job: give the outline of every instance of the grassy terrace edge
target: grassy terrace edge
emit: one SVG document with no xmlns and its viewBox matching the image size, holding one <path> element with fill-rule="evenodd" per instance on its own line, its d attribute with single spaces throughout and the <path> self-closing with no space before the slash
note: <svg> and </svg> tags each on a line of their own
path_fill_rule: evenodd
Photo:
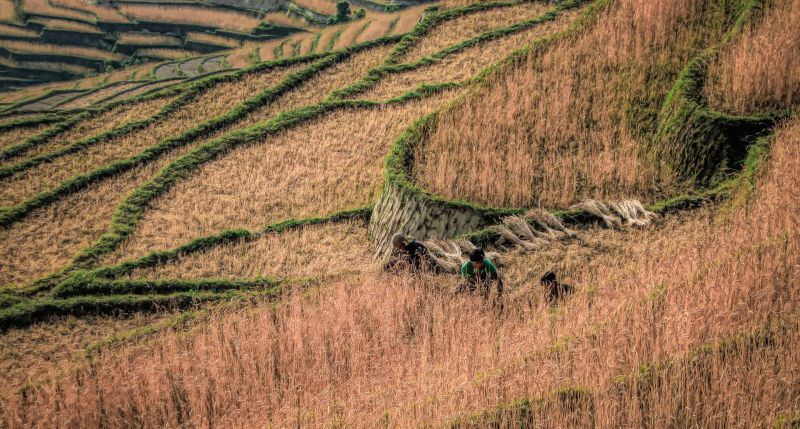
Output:
<svg viewBox="0 0 800 429">
<path fill-rule="evenodd" d="M 693 150 L 699 150 L 704 142 L 712 142 L 711 147 L 721 152 L 712 168 L 716 174 L 720 165 L 724 165 L 726 155 L 735 151 L 738 158 L 745 158 L 755 136 L 765 135 L 778 120 L 789 116 L 791 111 L 777 112 L 753 116 L 734 116 L 711 111 L 703 102 L 700 92 L 703 84 L 705 60 L 733 38 L 749 20 L 754 10 L 760 10 L 764 0 L 749 0 L 719 45 L 706 49 L 686 65 L 665 100 L 659 118 L 659 130 L 656 140 L 660 143 L 653 146 L 644 145 L 652 160 L 653 148 L 674 147 L 683 163 L 690 164 L 697 156 L 689 156 Z M 386 159 L 384 171 L 384 193 L 392 192 L 414 200 L 419 205 L 441 208 L 447 210 L 472 212 L 484 226 L 496 223 L 503 217 L 523 213 L 526 209 L 510 207 L 490 207 L 463 200 L 449 199 L 424 189 L 413 181 L 412 173 L 415 149 L 435 127 L 440 110 L 418 119 L 397 139 Z M 539 39 L 500 62 L 483 70 L 471 83 L 474 89 L 486 84 L 490 78 L 517 64 L 527 54 L 540 50 L 581 30 L 597 20 L 599 13 L 614 0 L 596 0 L 563 32 Z M 724 195 L 733 183 L 729 177 L 719 174 L 710 175 L 708 168 L 701 172 L 693 164 L 682 178 L 704 184 L 699 192 L 678 195 L 649 205 L 650 209 L 662 212 L 688 207 Z M 554 215 L 572 222 L 580 222 L 587 218 L 587 214 L 579 211 L 566 211 L 556 210 Z M 485 244 L 497 238 L 486 229 L 466 236 L 474 241 Z M 365 84 L 360 87 L 354 85 L 338 94 L 343 97 L 370 87 Z M 731 143 L 732 138 L 740 132 L 749 137 Z M 405 65 L 391 65 L 381 71 L 402 69 Z M 569 3 L 584 3 L 570 1 L 559 4 L 560 8 L 574 6 Z M 375 210 L 381 210 L 380 201 Z M 672 165 L 674 171 L 678 166 Z"/>
</svg>

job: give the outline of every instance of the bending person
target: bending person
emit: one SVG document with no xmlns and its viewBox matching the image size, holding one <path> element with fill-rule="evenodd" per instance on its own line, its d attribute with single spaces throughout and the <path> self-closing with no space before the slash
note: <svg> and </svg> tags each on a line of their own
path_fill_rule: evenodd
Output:
<svg viewBox="0 0 800 429">
<path fill-rule="evenodd" d="M 389 261 L 384 265 L 384 270 L 389 271 L 407 268 L 412 268 L 417 271 L 424 269 L 431 269 L 432 264 L 428 250 L 422 243 L 402 233 L 397 233 L 392 236 L 392 254 Z"/>
</svg>

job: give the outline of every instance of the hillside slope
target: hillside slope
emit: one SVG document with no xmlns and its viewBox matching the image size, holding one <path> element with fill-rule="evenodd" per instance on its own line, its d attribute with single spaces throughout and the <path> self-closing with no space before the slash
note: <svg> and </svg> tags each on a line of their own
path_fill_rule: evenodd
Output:
<svg viewBox="0 0 800 429">
<path fill-rule="evenodd" d="M 800 142 L 800 83 L 792 50 L 800 41 L 798 0 L 659 0 L 569 0 L 554 2 L 443 2 L 424 12 L 407 34 L 385 33 L 361 40 L 363 32 L 338 29 L 316 41 L 296 38 L 258 49 L 253 66 L 99 106 L 30 116 L 15 113 L 0 123 L 0 298 L 0 366 L 8 375 L 0 386 L 0 420 L 8 427 L 391 426 L 505 427 L 770 426 L 796 421 L 800 412 L 800 360 L 796 358 L 798 293 Z M 476 245 L 492 250 L 507 284 L 504 297 L 452 296 L 457 276 L 444 273 L 383 273 L 379 265 L 396 230 L 427 240 L 460 238 L 460 242 L 428 241 L 438 256 L 464 260 L 463 249 Z M 556 305 L 548 304 L 537 279 L 549 269 L 577 288 L 575 294 Z M 640 199 L 644 207 L 626 213 L 621 209 L 628 199 Z"/>
</svg>

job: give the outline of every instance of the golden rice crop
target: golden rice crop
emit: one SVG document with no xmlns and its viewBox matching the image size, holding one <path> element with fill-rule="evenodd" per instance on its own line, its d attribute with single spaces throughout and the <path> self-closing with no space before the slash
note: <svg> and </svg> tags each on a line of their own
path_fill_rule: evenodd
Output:
<svg viewBox="0 0 800 429">
<path fill-rule="evenodd" d="M 35 38 L 39 36 L 39 33 L 36 32 L 27 28 L 14 25 L 9 25 L 0 23 L 0 35 L 27 37 Z"/>
<path fill-rule="evenodd" d="M 165 59 L 174 60 L 200 56 L 201 53 L 178 48 L 148 48 L 144 49 L 138 49 L 136 54 L 144 57 L 158 59 Z"/>
<path fill-rule="evenodd" d="M 421 150 L 415 168 L 415 176 L 421 185 L 439 194 L 499 206 L 566 206 L 585 198 L 624 198 L 652 199 L 658 192 L 671 192 L 672 183 L 658 183 L 650 165 L 639 160 L 641 141 L 650 138 L 656 127 L 656 118 L 663 100 L 682 67 L 705 46 L 720 40 L 726 28 L 707 24 L 727 22 L 727 11 L 711 1 L 665 0 L 659 6 L 624 0 L 606 7 L 591 27 L 550 46 L 531 53 L 521 65 L 505 72 L 473 97 L 441 116 L 436 130 Z"/>
<path fill-rule="evenodd" d="M 429 6 L 425 5 L 422 5 L 414 7 L 408 8 L 399 14 L 399 18 L 393 30 L 390 34 L 403 34 L 411 31 L 416 26 L 425 10 Z"/>
<path fill-rule="evenodd" d="M 301 6 L 316 12 L 329 15 L 336 15 L 337 11 L 335 2 L 328 0 L 298 0 L 294 2 Z"/>
<path fill-rule="evenodd" d="M 134 90 L 115 96 L 110 100 L 106 102 L 116 101 L 133 98 L 144 93 L 154 91 L 158 89 L 164 88 L 180 83 L 180 81 L 170 80 L 167 80 L 159 82 L 155 82 L 141 86 Z"/>
<path fill-rule="evenodd" d="M 96 16 L 98 21 L 113 23 L 125 23 L 129 21 L 114 8 L 110 7 L 107 7 L 81 0 L 49 0 L 51 5 L 66 8 L 79 10 Z"/>
<path fill-rule="evenodd" d="M 45 61 L 15 61 L 4 58 L 0 58 L 0 65 L 16 69 L 39 70 L 66 72 L 74 74 L 84 74 L 95 73 L 94 69 L 73 64 Z M 47 88 L 55 88 L 59 87 L 64 88 L 69 88 L 74 84 L 70 83 L 68 84 L 61 84 L 49 86 Z M 29 94 L 36 93 L 36 88 L 30 92 L 23 92 Z M 40 93 L 36 95 L 44 95 Z M 38 87 L 38 89 L 44 87 Z"/>
<path fill-rule="evenodd" d="M 498 39 L 482 43 L 446 57 L 441 61 L 410 71 L 392 74 L 383 77 L 375 87 L 354 97 L 375 100 L 383 100 L 392 98 L 410 90 L 423 83 L 438 83 L 454 81 L 464 82 L 472 78 L 481 70 L 503 59 L 516 50 L 534 40 L 565 29 L 579 11 L 565 12 L 558 20 Z"/>
<path fill-rule="evenodd" d="M 0 21 L 9 22 L 17 22 L 16 12 L 15 12 L 13 0 L 0 0 Z"/>
<path fill-rule="evenodd" d="M 23 329 L 11 329 L 0 334 L 0 370 L 5 375 L 0 381 L 0 398 L 4 398 L 28 384 L 54 377 L 68 369 L 69 365 L 80 361 L 81 352 L 96 341 L 104 340 L 116 334 L 152 324 L 172 316 L 139 313 L 124 318 L 112 317 L 92 317 L 85 319 L 70 318 L 58 319 L 50 323 L 43 323 Z"/>
<path fill-rule="evenodd" d="M 260 277 L 314 277 L 322 275 L 335 275 L 365 272 L 373 265 L 372 246 L 367 236 L 365 221 L 349 221 L 347 222 L 308 226 L 276 234 L 267 234 L 253 241 L 229 244 L 215 247 L 207 251 L 183 256 L 177 261 L 161 267 L 135 270 L 129 277 L 139 279 L 255 278 Z"/>
<path fill-rule="evenodd" d="M 51 18 L 35 18 L 28 21 L 33 22 L 40 23 L 50 29 L 65 30 L 90 33 L 100 33 L 100 29 L 92 24 L 63 19 Z"/>
<path fill-rule="evenodd" d="M 167 36 L 159 34 L 141 33 L 130 33 L 120 33 L 117 38 L 117 42 L 120 44 L 131 45 L 180 45 L 181 41 L 176 37 Z"/>
<path fill-rule="evenodd" d="M 343 49 L 355 43 L 356 39 L 366 28 L 369 24 L 362 21 L 356 21 L 351 24 L 344 29 L 340 35 L 340 36 L 334 45 L 334 50 L 338 50 Z"/>
<path fill-rule="evenodd" d="M 380 17 L 384 19 L 373 19 L 368 22 L 366 28 L 356 37 L 355 42 L 360 43 L 366 41 L 373 40 L 377 38 L 382 37 L 388 33 L 391 27 L 391 24 L 397 17 L 388 18 Z"/>
<path fill-rule="evenodd" d="M 741 114 L 756 113 L 794 107 L 800 102 L 800 55 L 796 54 L 800 51 L 800 0 L 775 0 L 766 11 L 766 15 L 761 22 L 747 27 L 732 44 L 725 48 L 717 60 L 711 64 L 707 81 L 704 91 L 710 106 L 716 109 Z"/>
<path fill-rule="evenodd" d="M 4 262 L 0 267 L 0 285 L 15 284 L 20 287 L 33 280 L 51 273 L 67 266 L 77 252 L 91 244 L 106 230 L 116 206 L 120 203 L 129 192 L 146 180 L 176 157 L 172 156 L 162 158 L 143 167 L 115 176 L 78 193 L 67 196 L 54 203 L 33 212 L 9 228 L 0 229 L 0 257 Z"/>
<path fill-rule="evenodd" d="M 299 28 L 305 29 L 309 26 L 303 21 L 293 18 L 285 13 L 283 12 L 271 12 L 264 15 L 263 19 L 266 23 L 273 24 L 279 26 Z"/>
<path fill-rule="evenodd" d="M 401 62 L 413 62 L 425 56 L 430 55 L 456 43 L 476 36 L 491 29 L 507 27 L 515 23 L 540 16 L 550 8 L 547 4 L 538 2 L 525 2 L 518 5 L 507 7 L 494 8 L 468 14 L 443 22 L 436 26 L 417 44 L 402 56 Z"/>
<path fill-rule="evenodd" d="M 339 25 L 337 26 L 333 26 L 326 29 L 321 32 L 321 36 L 316 49 L 315 53 L 320 53 L 330 51 L 332 50 L 332 44 L 336 43 L 336 39 L 347 27 L 343 25 Z"/>
<path fill-rule="evenodd" d="M 183 106 L 168 117 L 158 121 L 139 131 L 121 136 L 92 146 L 80 152 L 61 157 L 53 161 L 22 172 L 8 179 L 0 191 L 0 206 L 6 207 L 17 204 L 39 193 L 53 188 L 63 181 L 76 175 L 86 173 L 113 161 L 127 158 L 136 154 L 168 137 L 180 135 L 204 121 L 224 113 L 243 100 L 280 81 L 289 72 L 284 69 L 252 74 L 242 79 L 217 85 L 201 94 L 198 98 Z M 166 100 L 151 101 L 149 112 L 154 114 Z"/>
<path fill-rule="evenodd" d="M 128 122 L 144 119 L 152 115 L 168 103 L 174 100 L 174 97 L 163 97 L 158 99 L 117 106 L 102 113 L 88 117 L 64 131 L 37 145 L 31 149 L 1 162 L 6 165 L 17 163 L 25 159 L 59 150 L 76 142 L 111 130 Z"/>
<path fill-rule="evenodd" d="M 590 415 L 541 415 L 555 426 L 573 427 L 575 418 L 590 419 L 599 427 L 639 427 L 653 421 L 705 428 L 735 421 L 773 424 L 796 398 L 800 361 L 793 351 L 800 343 L 796 310 L 800 297 L 795 284 L 800 271 L 800 248 L 797 173 L 800 169 L 800 123 L 796 120 L 777 134 L 767 174 L 761 179 L 754 199 L 726 220 L 700 217 L 659 230 L 635 232 L 607 256 L 599 247 L 589 263 L 576 265 L 565 278 L 577 287 L 577 293 L 553 309 L 543 303 L 537 285 L 508 298 L 502 315 L 474 296 L 453 297 L 445 290 L 455 280 L 432 276 L 370 276 L 363 280 L 334 282 L 313 293 L 292 293 L 278 307 L 269 303 L 247 312 L 218 314 L 211 322 L 192 330 L 188 341 L 185 332 L 160 334 L 145 350 L 125 350 L 104 354 L 63 379 L 10 399 L 4 411 L 8 424 L 47 426 L 67 422 L 75 427 L 97 426 L 101 421 L 112 426 L 320 426 L 373 427 L 388 422 L 399 427 L 440 426 L 451 419 L 524 397 L 532 398 L 567 387 L 584 388 L 595 396 Z M 768 320 L 775 334 L 766 341 L 742 342 L 723 353 L 693 353 L 705 345 L 765 326 Z"/>
<path fill-rule="evenodd" d="M 107 87 L 93 92 L 84 96 L 81 96 L 67 103 L 59 105 L 59 108 L 64 109 L 71 109 L 91 106 L 96 103 L 101 101 L 114 95 L 133 88 L 141 84 L 138 82 L 129 82 Z"/>
<path fill-rule="evenodd" d="M 186 36 L 186 40 L 189 41 L 212 44 L 229 48 L 234 48 L 240 46 L 241 42 L 239 40 L 231 38 L 208 33 L 196 32 L 188 32 Z"/>
<path fill-rule="evenodd" d="M 224 9 L 214 9 L 192 6 L 175 5 L 169 6 L 150 4 L 127 4 L 120 4 L 119 10 L 125 15 L 140 20 L 160 22 L 189 24 L 206 26 L 212 28 L 223 28 L 248 33 L 259 24 L 258 18 L 248 13 Z"/>
<path fill-rule="evenodd" d="M 4 41 L 4 47 L 13 51 L 27 53 L 74 56 L 104 60 L 120 60 L 124 58 L 119 54 L 94 48 L 86 47 L 71 46 L 29 42 L 25 41 Z"/>
<path fill-rule="evenodd" d="M 7 148 L 21 143 L 28 138 L 39 134 L 50 126 L 45 124 L 17 127 L 0 130 L 0 150 L 3 150 Z"/>
<path fill-rule="evenodd" d="M 255 63 L 254 57 L 256 46 L 247 42 L 245 42 L 242 47 L 234 50 L 226 57 L 226 61 L 234 68 L 243 68 Z"/>
<path fill-rule="evenodd" d="M 427 99 L 378 109 L 354 109 L 334 112 L 314 121 L 266 138 L 262 142 L 234 150 L 223 158 L 207 164 L 152 203 L 134 233 L 119 249 L 104 260 L 105 265 L 145 255 L 152 251 L 173 248 L 200 236 L 213 234 L 232 228 L 258 229 L 283 219 L 326 215 L 339 211 L 369 204 L 381 182 L 381 168 L 388 149 L 407 123 L 419 115 L 430 111 L 455 94 L 451 92 Z"/>
<path fill-rule="evenodd" d="M 20 6 L 23 11 L 29 14 L 57 17 L 68 18 L 91 23 L 95 23 L 95 17 L 91 14 L 63 8 L 52 6 L 48 0 L 20 0 Z"/>
</svg>

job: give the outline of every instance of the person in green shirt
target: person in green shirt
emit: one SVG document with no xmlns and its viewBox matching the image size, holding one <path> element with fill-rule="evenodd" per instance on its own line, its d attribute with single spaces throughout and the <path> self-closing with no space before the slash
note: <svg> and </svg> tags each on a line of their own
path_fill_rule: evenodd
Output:
<svg viewBox="0 0 800 429">
<path fill-rule="evenodd" d="M 470 253 L 468 261 L 463 264 L 460 271 L 460 275 L 462 280 L 456 287 L 453 293 L 473 292 L 479 288 L 481 293 L 484 298 L 488 299 L 492 283 L 496 285 L 498 300 L 502 297 L 504 287 L 503 282 L 499 275 L 496 267 L 490 260 L 485 257 L 485 252 L 481 249 L 475 249 Z"/>
</svg>

